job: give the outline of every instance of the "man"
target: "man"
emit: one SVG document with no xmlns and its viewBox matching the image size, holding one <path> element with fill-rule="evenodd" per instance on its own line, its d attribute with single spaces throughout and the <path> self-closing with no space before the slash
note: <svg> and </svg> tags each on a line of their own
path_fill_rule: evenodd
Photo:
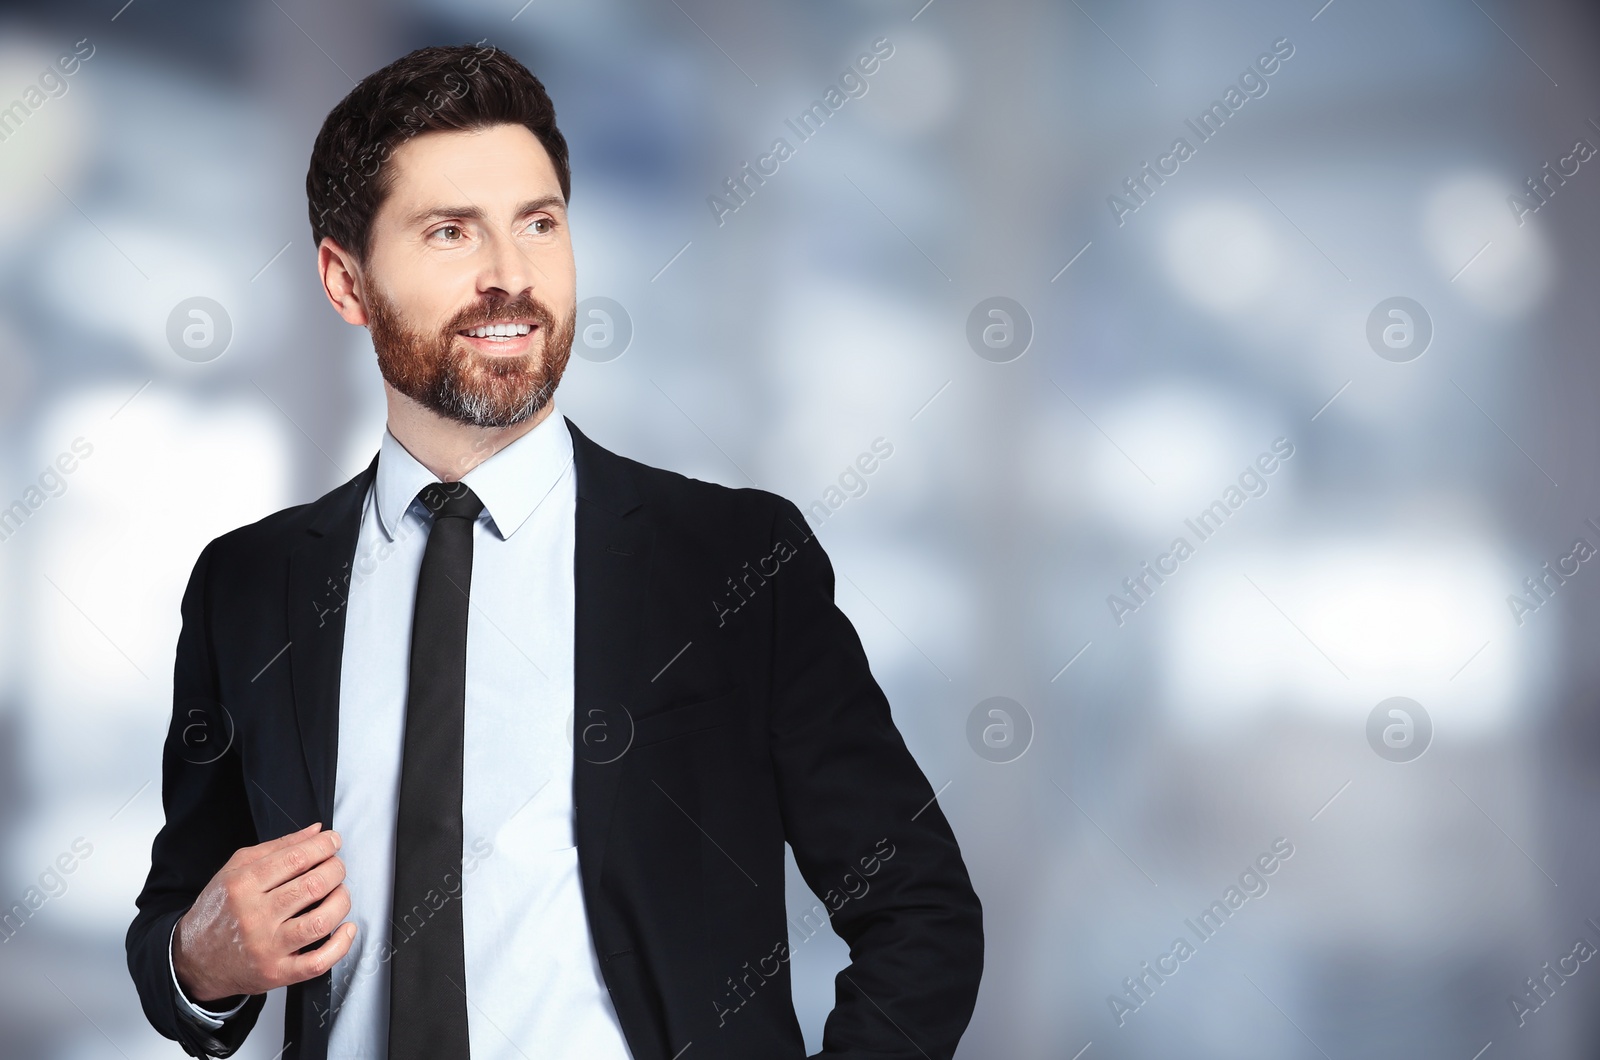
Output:
<svg viewBox="0 0 1600 1060">
<path fill-rule="evenodd" d="M 949 1058 L 973 1012 L 982 961 L 981 910 L 949 825 L 898 732 L 852 626 L 832 602 L 833 570 L 794 504 L 769 492 L 703 483 L 611 454 L 558 414 L 551 397 L 569 357 L 576 313 L 567 150 L 543 86 L 517 60 L 487 47 L 421 48 L 362 81 L 329 115 L 315 143 L 306 187 L 324 292 L 345 321 L 369 328 L 386 388 L 388 426 L 371 466 L 329 494 L 214 539 L 200 554 L 183 597 L 171 725 L 162 763 L 165 822 L 127 939 L 129 966 L 151 1024 L 195 1055 L 229 1056 L 250 1032 L 269 990 L 287 986 L 284 1058 L 801 1058 L 805 1049 L 790 997 L 784 842 L 853 957 L 839 977 L 820 1056 Z"/>
</svg>

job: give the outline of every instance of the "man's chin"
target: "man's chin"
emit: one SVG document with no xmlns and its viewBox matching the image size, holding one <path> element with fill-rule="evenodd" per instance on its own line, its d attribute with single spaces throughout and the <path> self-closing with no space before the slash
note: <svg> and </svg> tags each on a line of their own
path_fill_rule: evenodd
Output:
<svg viewBox="0 0 1600 1060">
<path fill-rule="evenodd" d="M 524 421 L 537 413 L 547 404 L 555 388 L 540 370 L 539 354 L 533 353 L 515 357 L 468 360 L 448 387 L 450 396 L 441 403 L 454 408 L 435 410 L 480 426 L 510 426 Z"/>
<path fill-rule="evenodd" d="M 548 398 L 536 404 L 523 402 L 484 401 L 480 395 L 476 400 L 457 395 L 453 400 L 431 401 L 426 404 L 434 413 L 448 419 L 471 426 L 486 428 L 506 428 L 515 426 L 537 416 L 551 405 Z"/>
</svg>

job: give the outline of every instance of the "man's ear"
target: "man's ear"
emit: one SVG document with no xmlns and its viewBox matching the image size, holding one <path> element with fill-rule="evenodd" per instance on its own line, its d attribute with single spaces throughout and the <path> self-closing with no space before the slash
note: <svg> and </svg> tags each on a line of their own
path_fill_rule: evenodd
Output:
<svg viewBox="0 0 1600 1060">
<path fill-rule="evenodd" d="M 352 255 L 330 237 L 324 236 L 318 247 L 317 269 L 324 291 L 334 309 L 350 324 L 364 326 L 369 323 L 365 306 L 360 267 Z"/>
</svg>

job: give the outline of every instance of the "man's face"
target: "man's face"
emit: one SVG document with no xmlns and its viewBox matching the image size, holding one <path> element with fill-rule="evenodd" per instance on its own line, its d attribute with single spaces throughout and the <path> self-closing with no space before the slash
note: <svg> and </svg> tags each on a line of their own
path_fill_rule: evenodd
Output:
<svg viewBox="0 0 1600 1060">
<path fill-rule="evenodd" d="M 412 138 L 394 151 L 395 183 L 373 220 L 371 252 L 364 272 L 369 328 L 383 378 L 396 390 L 442 416 L 476 426 L 507 428 L 539 412 L 549 401 L 569 358 L 575 325 L 575 265 L 558 177 L 546 151 L 527 127 L 505 124 L 475 131 L 431 131 Z M 484 325 L 510 334 L 503 337 L 478 335 Z"/>
</svg>

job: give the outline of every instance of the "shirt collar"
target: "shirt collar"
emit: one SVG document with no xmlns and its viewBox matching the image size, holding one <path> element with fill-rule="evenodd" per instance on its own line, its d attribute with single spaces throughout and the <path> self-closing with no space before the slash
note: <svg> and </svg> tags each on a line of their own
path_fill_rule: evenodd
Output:
<svg viewBox="0 0 1600 1060">
<path fill-rule="evenodd" d="M 544 500 L 573 461 L 572 441 L 561 412 L 553 405 L 539 424 L 474 467 L 462 479 L 484 503 L 484 510 L 502 538 L 509 538 Z M 393 541 L 403 517 L 423 487 L 439 479 L 411 455 L 386 427 L 381 443 L 375 487 L 375 501 L 384 533 Z"/>
</svg>

